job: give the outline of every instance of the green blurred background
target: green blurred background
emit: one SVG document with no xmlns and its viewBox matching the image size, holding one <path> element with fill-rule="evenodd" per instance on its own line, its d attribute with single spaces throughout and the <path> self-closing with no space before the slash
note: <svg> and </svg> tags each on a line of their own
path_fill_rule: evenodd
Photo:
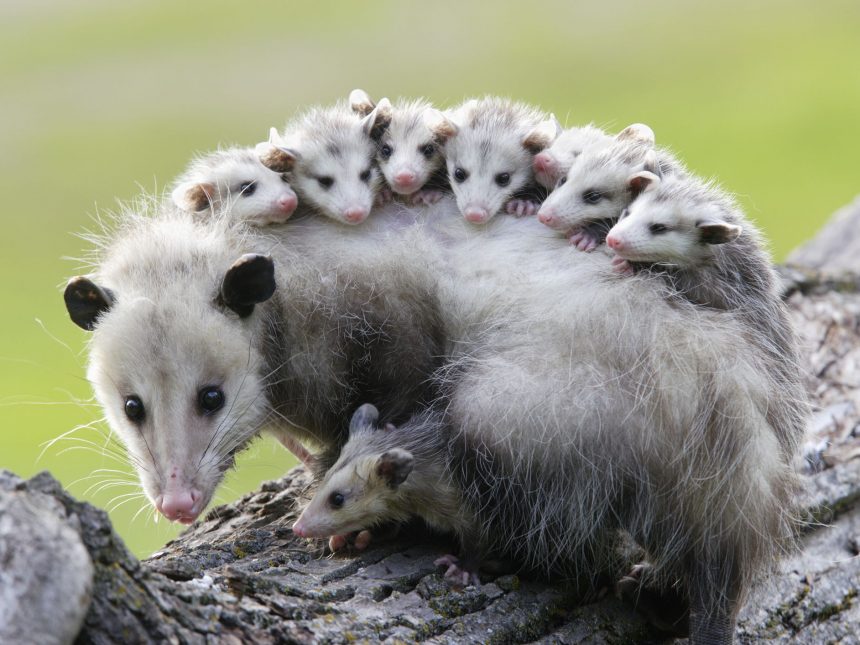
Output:
<svg viewBox="0 0 860 645">
<path fill-rule="evenodd" d="M 496 93 L 538 103 L 571 125 L 593 121 L 614 131 L 639 120 L 652 126 L 662 144 L 671 145 L 698 173 L 716 177 L 735 193 L 768 234 L 777 259 L 812 234 L 833 211 L 860 193 L 860 2 L 725 0 L 710 7 L 678 0 L 575 2 L 230 2 L 192 0 L 184 2 L 5 0 L 0 5 L 0 182 L 4 292 L 0 336 L 0 465 L 24 476 L 49 468 L 74 494 L 110 508 L 118 530 L 137 554 L 149 554 L 178 531 L 165 521 L 156 522 L 136 493 L 130 469 L 109 450 L 102 456 L 107 430 L 98 422 L 43 450 L 44 442 L 101 417 L 84 378 L 86 334 L 68 322 L 59 290 L 80 264 L 63 256 L 79 257 L 87 245 L 73 235 L 88 226 L 92 214 L 145 190 L 162 190 L 193 154 L 226 143 L 254 144 L 301 106 L 343 98 L 356 86 L 375 96 L 424 95 L 445 106 L 470 95 Z M 279 475 L 294 462 L 269 441 L 256 443 L 221 491 L 221 502 Z"/>
</svg>

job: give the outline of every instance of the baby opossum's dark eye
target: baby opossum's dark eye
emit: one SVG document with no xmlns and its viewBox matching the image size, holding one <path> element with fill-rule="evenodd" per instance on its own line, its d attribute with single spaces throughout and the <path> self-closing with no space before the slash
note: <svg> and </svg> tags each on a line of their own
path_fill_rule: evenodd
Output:
<svg viewBox="0 0 860 645">
<path fill-rule="evenodd" d="M 334 178 L 330 176 L 322 176 L 317 178 L 318 183 L 324 188 L 329 189 L 334 183 Z"/>
<path fill-rule="evenodd" d="M 605 196 L 600 192 L 592 189 L 587 191 L 583 192 L 582 197 L 585 202 L 589 204 L 596 204 Z"/>
<path fill-rule="evenodd" d="M 198 402 L 200 407 L 204 414 L 215 412 L 224 405 L 225 397 L 221 389 L 214 386 L 207 386 L 200 390 L 198 397 Z"/>
<path fill-rule="evenodd" d="M 498 173 L 495 177 L 495 182 L 498 186 L 503 187 L 509 185 L 511 178 L 510 173 L 505 172 L 503 173 Z"/>
<path fill-rule="evenodd" d="M 387 159 L 393 154 L 393 149 L 389 144 L 385 144 L 380 147 L 380 154 L 383 158 Z"/>
<path fill-rule="evenodd" d="M 421 153 L 423 154 L 425 158 L 430 159 L 434 154 L 436 150 L 436 145 L 432 144 L 426 144 L 420 148 Z"/>
<path fill-rule="evenodd" d="M 624 219 L 628 217 L 629 213 L 629 209 L 626 208 L 621 211 L 619 218 L 619 221 Z"/>
<path fill-rule="evenodd" d="M 124 407 L 125 413 L 128 418 L 135 423 L 139 423 L 143 421 L 145 416 L 145 408 L 140 398 L 136 395 L 131 395 L 126 397 Z"/>
<path fill-rule="evenodd" d="M 663 233 L 669 230 L 667 226 L 663 224 L 657 223 L 652 223 L 649 227 L 649 232 L 655 235 Z"/>
<path fill-rule="evenodd" d="M 287 175 L 286 174 L 282 174 L 281 176 L 281 180 L 285 183 L 289 183 L 289 179 Z"/>
<path fill-rule="evenodd" d="M 254 181 L 250 181 L 241 183 L 239 187 L 240 189 L 240 194 L 244 197 L 249 197 L 255 193 L 258 184 Z"/>
<path fill-rule="evenodd" d="M 361 172 L 359 176 L 360 180 L 366 183 L 370 181 L 371 175 L 371 169 L 366 169 L 365 171 Z"/>
<path fill-rule="evenodd" d="M 462 167 L 456 167 L 453 174 L 455 180 L 459 183 L 464 182 L 468 178 L 468 174 Z"/>
<path fill-rule="evenodd" d="M 567 176 L 563 176 L 558 180 L 557 185 L 557 186 L 561 186 L 567 182 Z"/>
<path fill-rule="evenodd" d="M 334 492 L 329 496 L 328 501 L 329 504 L 332 508 L 337 509 L 341 508 L 343 506 L 345 499 L 343 494 L 338 492 Z"/>
</svg>

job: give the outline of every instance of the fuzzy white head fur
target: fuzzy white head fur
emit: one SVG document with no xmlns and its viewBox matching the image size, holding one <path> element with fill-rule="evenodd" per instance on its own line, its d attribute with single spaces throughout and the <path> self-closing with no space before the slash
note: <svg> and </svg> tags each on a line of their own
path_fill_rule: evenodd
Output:
<svg viewBox="0 0 860 645">
<path fill-rule="evenodd" d="M 286 221 L 297 207 L 297 196 L 282 174 L 274 172 L 263 165 L 253 149 L 239 148 L 229 148 L 197 157 L 176 181 L 171 196 L 177 207 L 193 213 L 228 213 L 232 219 L 260 226 Z"/>
<path fill-rule="evenodd" d="M 548 190 L 554 189 L 561 178 L 567 175 L 575 160 L 585 151 L 589 149 L 605 147 L 612 142 L 613 138 L 601 129 L 590 124 L 580 127 L 575 127 L 564 130 L 547 149 L 543 150 L 534 157 L 533 164 L 536 181 Z"/>
</svg>

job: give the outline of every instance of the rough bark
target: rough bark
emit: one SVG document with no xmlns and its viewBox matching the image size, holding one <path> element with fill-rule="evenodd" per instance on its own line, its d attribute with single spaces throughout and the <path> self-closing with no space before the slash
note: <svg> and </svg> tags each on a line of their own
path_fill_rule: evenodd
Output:
<svg viewBox="0 0 860 645">
<path fill-rule="evenodd" d="M 575 599 L 563 588 L 509 574 L 486 574 L 480 587 L 452 590 L 444 583 L 432 561 L 449 545 L 410 535 L 375 542 L 366 552 L 330 556 L 320 546 L 295 538 L 290 530 L 308 480 L 301 468 L 232 504 L 214 509 L 201 521 L 146 561 L 135 560 L 115 534 L 105 513 L 69 497 L 47 473 L 25 482 L 8 473 L 0 477 L 0 521 L 11 496 L 44 509 L 52 504 L 66 527 L 72 527 L 89 553 L 94 570 L 91 603 L 77 643 L 147 642 L 281 642 L 424 641 L 432 643 L 475 642 L 605 643 L 658 642 L 665 639 L 633 611 L 610 594 L 592 600 Z M 738 638 L 742 643 L 767 640 L 801 643 L 852 642 L 860 628 L 860 459 L 860 249 L 860 201 L 837 215 L 834 223 L 791 257 L 792 266 L 783 270 L 786 293 L 803 345 L 803 359 L 815 408 L 803 464 L 806 482 L 803 501 L 809 523 L 800 551 L 785 558 L 774 577 L 753 591 L 739 618 Z M 0 553 L 14 537 L 0 533 Z M 844 221 L 856 222 L 849 233 Z"/>
</svg>

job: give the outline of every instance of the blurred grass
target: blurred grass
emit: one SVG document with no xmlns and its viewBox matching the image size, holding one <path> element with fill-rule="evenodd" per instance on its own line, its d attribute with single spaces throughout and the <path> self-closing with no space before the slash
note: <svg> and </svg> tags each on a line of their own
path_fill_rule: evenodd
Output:
<svg viewBox="0 0 860 645">
<path fill-rule="evenodd" d="M 777 259 L 813 233 L 830 213 L 860 192 L 856 158 L 860 140 L 859 3 L 728 0 L 713 6 L 669 0 L 637 2 L 367 2 L 142 2 L 11 0 L 0 7 L 0 193 L 3 197 L 2 261 L 6 296 L 0 326 L 0 465 L 26 476 L 47 467 L 77 494 L 104 506 L 131 487 L 98 493 L 87 488 L 109 472 L 72 484 L 100 468 L 129 470 L 107 457 L 68 448 L 75 444 L 60 442 L 37 461 L 42 443 L 77 425 L 99 418 L 84 380 L 86 334 L 68 322 L 58 289 L 79 265 L 61 257 L 81 255 L 86 245 L 71 234 L 87 228 L 90 215 L 144 189 L 162 189 L 195 152 L 229 142 L 254 143 L 304 105 L 345 97 L 352 87 L 363 87 L 373 96 L 424 95 L 444 105 L 475 94 L 498 93 L 540 104 L 571 124 L 592 121 L 615 130 L 635 121 L 646 122 L 699 173 L 716 177 L 735 193 L 768 234 Z M 134 498 L 111 514 L 118 529 L 137 554 L 148 554 L 176 533 L 177 528 L 152 521 Z M 225 500 L 283 472 L 292 462 L 274 443 L 260 442 L 244 459 L 221 496 Z M 103 442 L 93 430 L 77 436 Z"/>
</svg>

